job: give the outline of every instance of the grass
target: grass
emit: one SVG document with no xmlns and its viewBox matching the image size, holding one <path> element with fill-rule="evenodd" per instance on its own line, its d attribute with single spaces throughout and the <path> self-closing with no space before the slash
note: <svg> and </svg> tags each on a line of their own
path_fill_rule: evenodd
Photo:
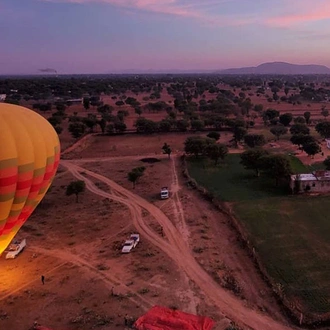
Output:
<svg viewBox="0 0 330 330">
<path fill-rule="evenodd" d="M 314 163 L 310 165 L 310 169 L 311 171 L 322 170 L 326 170 L 326 166 L 322 163 L 324 162 L 318 162 Z"/>
<path fill-rule="evenodd" d="M 329 197 L 301 196 L 291 196 L 284 187 L 275 188 L 273 180 L 265 177 L 256 178 L 252 171 L 245 170 L 239 163 L 240 159 L 239 155 L 232 154 L 227 157 L 226 163 L 216 168 L 206 160 L 198 160 L 192 159 L 188 161 L 188 169 L 190 174 L 200 184 L 212 192 L 220 199 L 231 202 L 235 213 L 249 234 L 250 238 L 266 269 L 275 282 L 282 285 L 284 295 L 302 304 L 302 310 L 321 315 L 330 311 L 330 208 Z M 290 155 L 290 161 L 295 173 L 310 172 L 309 168 L 304 166 L 296 157 Z"/>
<path fill-rule="evenodd" d="M 289 156 L 290 163 L 294 173 L 299 174 L 304 173 L 308 173 L 319 170 L 325 170 L 326 168 L 326 166 L 322 163 L 324 162 L 316 162 L 310 165 L 307 165 L 307 166 L 302 163 L 301 160 L 296 157 L 292 156 Z"/>
<path fill-rule="evenodd" d="M 198 183 L 206 188 L 217 197 L 224 201 L 251 200 L 261 199 L 266 197 L 283 196 L 283 190 L 286 191 L 286 187 L 282 187 L 278 188 L 274 187 L 274 180 L 267 177 L 256 177 L 254 172 L 244 170 L 240 164 L 240 156 L 237 154 L 229 154 L 226 159 L 226 162 L 216 167 L 212 163 L 205 159 L 190 159 L 188 163 L 188 170 L 190 174 Z"/>
<path fill-rule="evenodd" d="M 290 164 L 294 174 L 310 173 L 310 169 L 302 163 L 300 159 L 294 156 L 290 156 L 289 154 L 288 158 L 290 162 Z"/>
<path fill-rule="evenodd" d="M 302 301 L 308 311 L 324 314 L 330 310 L 330 245 L 328 241 L 330 236 L 330 223 L 329 219 L 330 205 L 328 197 L 284 197 L 282 198 L 266 198 L 255 203 L 242 202 L 234 204 L 234 210 L 249 233 L 252 242 L 260 256 L 270 276 L 278 283 L 283 285 L 284 293 L 290 297 L 295 297 Z"/>
</svg>

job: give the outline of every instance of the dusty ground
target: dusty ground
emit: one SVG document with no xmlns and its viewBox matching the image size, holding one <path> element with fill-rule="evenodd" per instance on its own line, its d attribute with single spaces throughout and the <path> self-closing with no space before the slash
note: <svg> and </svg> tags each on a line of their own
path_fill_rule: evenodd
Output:
<svg viewBox="0 0 330 330">
<path fill-rule="evenodd" d="M 104 158 L 139 156 L 142 158 L 146 156 L 153 156 L 157 157 L 162 155 L 162 147 L 165 142 L 171 146 L 173 153 L 180 153 L 184 151 L 184 141 L 190 136 L 206 136 L 208 132 L 197 132 L 195 133 L 174 133 L 154 134 L 146 136 L 144 135 L 131 134 L 111 136 L 94 135 L 88 136 L 78 143 L 78 146 L 74 146 L 74 150 L 71 151 L 71 147 L 67 149 L 63 158 L 75 160 L 86 159 L 92 160 Z M 232 139 L 232 133 L 228 132 L 221 132 L 221 137 L 218 142 L 226 144 Z"/>
<path fill-rule="evenodd" d="M 66 197 L 64 186 L 74 178 L 67 173 L 62 171 L 55 180 L 51 191 L 19 234 L 27 238 L 28 246 L 19 258 L 10 261 L 0 260 L 1 269 L 0 282 L 5 289 L 0 295 L 0 308 L 1 312 L 0 329 L 27 329 L 36 320 L 55 329 L 91 329 L 96 326 L 101 329 L 123 328 L 123 318 L 126 313 L 135 318 L 139 316 L 154 304 L 183 308 L 188 311 L 207 310 L 206 305 L 195 301 L 187 280 L 161 251 L 142 238 L 142 242 L 132 254 L 122 255 L 118 249 L 129 234 L 134 231 L 128 211 L 122 204 L 95 195 L 87 191 L 80 197 L 80 203 L 75 203 L 75 197 Z M 43 287 L 40 278 L 41 274 L 47 278 Z M 112 286 L 116 296 L 111 295 Z"/>
<path fill-rule="evenodd" d="M 208 202 L 200 199 L 199 194 L 187 187 L 183 178 L 179 175 L 180 180 L 174 177 L 173 166 L 173 161 L 165 158 L 158 162 L 150 165 L 138 160 L 131 161 L 91 162 L 80 165 L 83 167 L 112 179 L 117 183 L 151 202 L 165 213 L 180 230 L 183 238 L 186 240 L 196 259 L 207 271 L 217 281 L 224 287 L 229 289 L 251 307 L 263 311 L 267 311 L 278 318 L 282 319 L 281 313 L 275 301 L 271 297 L 271 293 L 258 274 L 245 250 L 238 243 L 236 234 L 228 224 L 228 219 L 220 213 Z M 174 204 L 170 200 L 164 201 L 159 200 L 159 187 L 169 185 L 169 179 L 172 175 L 171 191 L 179 191 L 179 199 L 184 215 L 183 220 Z M 133 167 L 146 166 L 145 174 L 134 189 L 127 179 L 127 174 Z M 154 220 L 149 223 L 156 231 L 159 227 Z M 179 170 L 180 163 L 177 159 L 176 165 Z"/>
<path fill-rule="evenodd" d="M 168 133 L 170 134 L 165 134 L 145 136 L 141 136 L 134 134 L 129 134 L 121 136 L 93 136 L 85 143 L 73 152 L 69 152 L 66 154 L 66 158 L 75 159 L 83 158 L 106 157 L 135 156 L 154 155 L 158 155 L 162 154 L 162 147 L 165 142 L 169 144 L 172 148 L 173 152 L 178 151 L 183 151 L 183 144 L 188 135 L 189 136 L 194 134 L 182 134 Z"/>
<path fill-rule="evenodd" d="M 181 225 L 175 226 L 168 216 L 153 204 L 128 190 L 122 186 L 102 175 L 65 161 L 63 163 L 75 177 L 85 180 L 88 189 L 96 194 L 111 198 L 121 202 L 129 207 L 134 225 L 142 235 L 154 245 L 157 246 L 169 256 L 179 267 L 202 291 L 202 296 L 205 301 L 210 303 L 220 311 L 234 319 L 239 321 L 242 326 L 259 329 L 288 329 L 285 325 L 276 322 L 265 315 L 252 309 L 238 299 L 231 293 L 221 288 L 203 268 L 196 261 L 181 231 Z M 145 210 L 163 227 L 166 239 L 159 237 L 159 234 L 147 222 L 143 220 L 143 212 L 141 213 L 141 208 Z M 177 192 L 174 189 L 172 199 L 178 211 L 178 218 L 184 214 Z M 108 185 L 111 189 L 111 194 L 98 188 L 89 177 L 98 180 Z M 220 317 L 221 321 L 226 320 L 218 314 L 218 316 L 213 316 L 216 320 Z M 184 217 L 178 220 L 184 226 Z M 222 325 L 219 329 L 225 329 L 226 325 Z M 175 174 L 173 182 L 177 182 Z M 208 315 L 212 312 L 209 308 Z"/>
</svg>

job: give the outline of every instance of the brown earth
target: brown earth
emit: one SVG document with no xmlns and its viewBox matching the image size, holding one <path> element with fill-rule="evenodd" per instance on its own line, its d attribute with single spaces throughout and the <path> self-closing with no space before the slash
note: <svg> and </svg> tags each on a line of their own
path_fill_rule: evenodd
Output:
<svg viewBox="0 0 330 330">
<path fill-rule="evenodd" d="M 25 252 L 14 260 L 0 259 L 1 269 L 0 281 L 2 289 L 0 296 L 0 308 L 1 312 L 0 329 L 27 329 L 36 320 L 55 329 L 92 329 L 97 325 L 101 329 L 123 328 L 124 314 L 136 318 L 153 305 L 159 304 L 175 308 L 181 308 L 196 313 L 196 309 L 204 313 L 209 309 L 203 302 L 197 303 L 193 301 L 194 296 L 185 277 L 160 249 L 150 244 L 145 238 L 132 254 L 122 255 L 118 249 L 127 236 L 136 230 L 133 225 L 127 208 L 116 201 L 101 197 L 87 191 L 80 198 L 80 203 L 75 203 L 75 197 L 66 197 L 64 188 L 73 178 L 68 172 L 58 173 L 51 191 L 19 234 L 27 239 L 28 245 Z M 41 275 L 45 275 L 46 281 L 44 287 L 40 279 Z M 113 287 L 115 296 L 110 295 Z"/>
<path fill-rule="evenodd" d="M 80 140 L 77 144 L 65 150 L 63 158 L 74 160 L 87 159 L 91 160 L 118 157 L 142 156 L 141 158 L 148 156 L 152 157 L 162 155 L 162 147 L 165 142 L 171 146 L 173 153 L 182 153 L 184 150 L 184 141 L 190 136 L 202 136 L 206 137 L 207 132 L 197 132 L 195 133 L 168 133 L 147 135 L 129 134 L 113 136 L 101 135 L 89 135 Z M 228 144 L 232 137 L 232 133 L 228 132 L 221 132 L 221 137 L 217 143 L 221 143 Z M 231 149 L 230 152 L 238 149 Z"/>
<path fill-rule="evenodd" d="M 180 169 L 180 164 L 175 160 L 163 159 L 158 163 L 149 165 L 137 160 L 123 162 L 123 160 L 82 164 L 82 168 L 87 168 L 95 173 L 101 174 L 109 178 L 113 178 L 116 183 L 149 201 L 162 210 L 175 226 L 180 229 L 180 233 L 193 251 L 196 259 L 214 279 L 225 287 L 230 287 L 237 296 L 244 300 L 247 305 L 260 310 L 269 311 L 278 318 L 282 319 L 281 313 L 268 288 L 260 278 L 246 252 L 239 244 L 236 232 L 231 228 L 227 217 L 220 213 L 208 202 L 200 199 L 199 195 L 193 190 L 189 189 L 181 175 L 176 174 Z M 172 166 L 172 179 L 171 190 L 177 203 L 159 200 L 159 187 L 168 185 L 168 176 L 163 175 Z M 131 169 L 142 165 L 146 167 L 145 175 L 141 179 L 134 190 L 126 175 Z M 231 278 L 234 282 L 233 287 L 228 283 Z"/>
<path fill-rule="evenodd" d="M 286 326 L 276 322 L 265 315 L 262 316 L 257 312 L 245 306 L 245 305 L 219 286 L 203 269 L 196 261 L 179 231 L 162 211 L 149 202 L 105 177 L 65 161 L 65 165 L 75 177 L 85 180 L 89 190 L 102 196 L 112 198 L 123 203 L 130 209 L 134 225 L 145 238 L 165 252 L 187 275 L 198 287 L 200 287 L 205 295 L 204 299 L 211 302 L 217 306 L 220 310 L 233 319 L 239 319 L 239 324 L 246 327 L 268 329 L 286 329 Z M 169 242 L 165 241 L 144 222 L 141 216 L 141 207 L 150 213 L 163 228 L 166 236 Z M 85 175 L 95 178 L 107 184 L 115 194 L 105 192 L 97 188 Z M 83 174 L 78 173 L 83 172 Z"/>
</svg>

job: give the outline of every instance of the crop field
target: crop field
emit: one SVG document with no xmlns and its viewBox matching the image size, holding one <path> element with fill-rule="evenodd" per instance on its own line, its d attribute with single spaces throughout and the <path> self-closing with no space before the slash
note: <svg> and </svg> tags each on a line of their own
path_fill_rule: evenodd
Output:
<svg viewBox="0 0 330 330">
<path fill-rule="evenodd" d="M 255 249 L 268 273 L 279 286 L 284 296 L 292 302 L 292 306 L 300 311 L 306 316 L 310 315 L 323 317 L 330 311 L 330 223 L 329 219 L 330 205 L 328 196 L 294 196 L 287 194 L 284 187 L 275 188 L 274 182 L 268 178 L 260 177 L 254 177 L 253 171 L 246 171 L 239 163 L 240 159 L 239 155 L 230 154 L 223 165 L 216 168 L 203 160 L 189 160 L 188 165 L 189 174 L 200 184 L 212 192 L 219 198 L 232 204 L 234 212 L 246 230 Z M 295 171 L 299 173 L 306 171 L 306 167 L 297 159 L 291 156 L 291 163 Z"/>
</svg>

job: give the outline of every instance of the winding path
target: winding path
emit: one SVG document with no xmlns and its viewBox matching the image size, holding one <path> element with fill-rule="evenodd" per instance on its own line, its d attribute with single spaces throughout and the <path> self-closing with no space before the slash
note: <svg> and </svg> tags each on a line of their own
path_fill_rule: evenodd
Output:
<svg viewBox="0 0 330 330">
<path fill-rule="evenodd" d="M 213 303 L 221 312 L 241 326 L 246 328 L 258 330 L 288 330 L 292 328 L 276 321 L 264 314 L 260 313 L 245 306 L 243 302 L 218 285 L 206 271 L 198 264 L 178 229 L 172 223 L 168 217 L 158 208 L 141 197 L 124 188 L 108 178 L 79 166 L 70 161 L 63 161 L 60 163 L 65 167 L 77 178 L 85 181 L 87 189 L 96 194 L 119 202 L 127 206 L 130 210 L 134 226 L 146 239 L 159 248 L 175 261 L 176 263 Z M 163 228 L 166 239 L 160 237 L 149 227 L 144 222 L 141 213 L 141 209 L 144 209 L 150 213 Z M 112 189 L 110 194 L 97 188 L 93 182 L 85 176 L 89 176 L 108 185 Z"/>
</svg>

